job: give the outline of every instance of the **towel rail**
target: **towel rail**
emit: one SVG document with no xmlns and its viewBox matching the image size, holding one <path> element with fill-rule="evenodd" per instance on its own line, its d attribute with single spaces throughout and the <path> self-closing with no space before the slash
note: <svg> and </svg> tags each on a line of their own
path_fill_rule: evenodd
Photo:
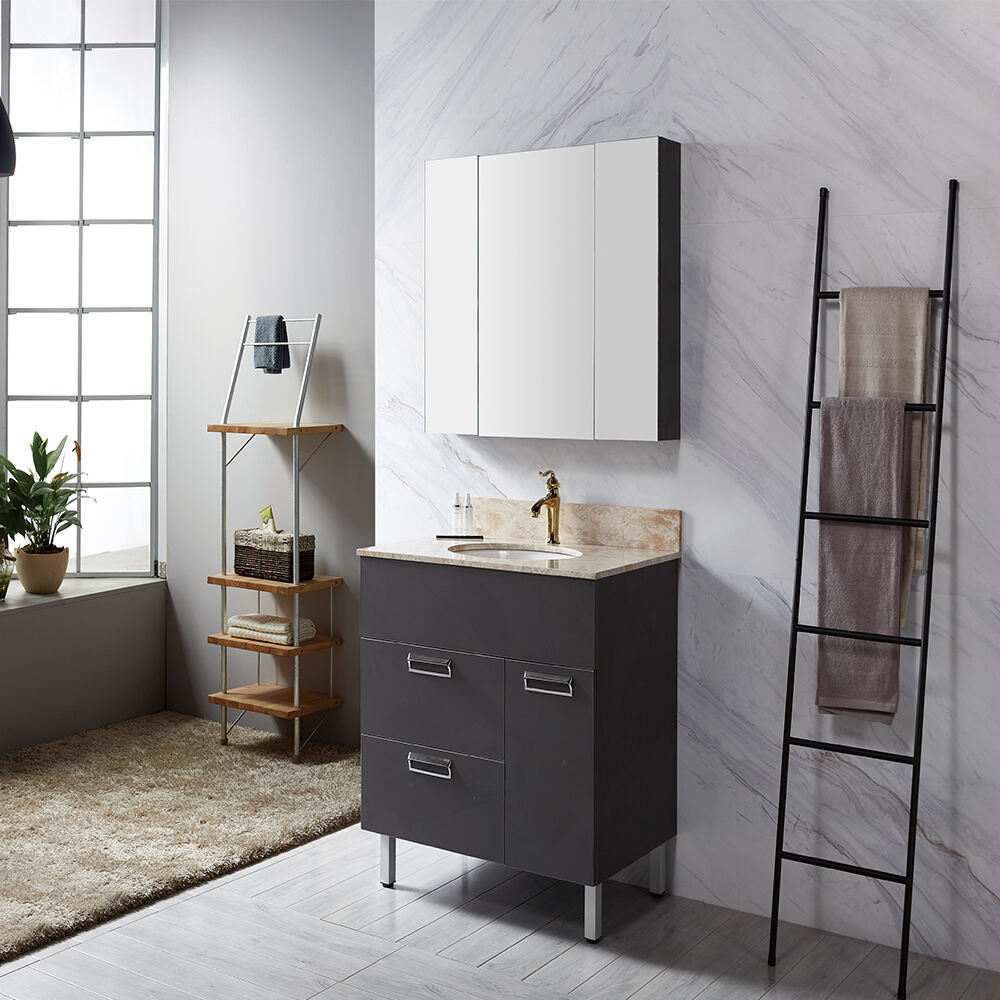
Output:
<svg viewBox="0 0 1000 1000">
<path fill-rule="evenodd" d="M 937 405 L 934 403 L 922 403 L 906 402 L 904 409 L 908 412 L 937 412 Z M 810 404 L 811 410 L 819 410 L 821 407 L 821 400 L 811 400 Z"/>
<path fill-rule="evenodd" d="M 828 521 L 877 525 L 922 528 L 927 529 L 930 523 L 928 519 L 866 515 L 813 511 L 806 511 L 803 516 L 808 520 Z"/>
<path fill-rule="evenodd" d="M 823 290 L 818 293 L 818 297 L 823 300 L 839 300 L 840 294 L 839 290 Z M 944 289 L 929 289 L 928 294 L 930 299 L 944 299 Z"/>
<path fill-rule="evenodd" d="M 839 299 L 840 291 L 822 289 L 824 254 L 829 190 L 820 188 L 814 270 L 796 560 L 792 600 L 774 862 L 768 964 L 775 966 L 782 865 L 783 860 L 899 883 L 904 886 L 897 1000 L 905 1000 L 913 895 L 920 772 L 922 750 L 939 487 L 944 397 L 946 382 L 954 242 L 959 184 L 954 178 L 949 183 L 942 289 L 929 289 L 929 298 L 941 300 L 934 403 L 906 402 L 906 411 L 935 413 L 929 474 L 930 494 L 927 519 L 879 517 L 807 510 L 813 412 L 822 406 L 815 397 L 819 314 L 822 301 Z M 805 625 L 799 622 L 805 521 L 822 520 L 927 528 L 926 568 L 920 637 L 894 636 Z M 911 778 L 905 873 L 900 874 L 784 851 L 784 844 L 790 753 L 792 745 L 910 765 L 912 769 Z M 912 754 L 897 754 L 795 737 L 791 735 L 798 635 L 814 634 L 917 647 L 920 651 L 916 690 L 916 704 Z"/>
<path fill-rule="evenodd" d="M 844 744 L 840 744 L 795 737 L 789 737 L 789 743 L 794 746 L 819 750 L 838 754 L 856 756 L 909 765 L 913 765 L 914 759 L 913 755 L 900 754 Z"/>
</svg>

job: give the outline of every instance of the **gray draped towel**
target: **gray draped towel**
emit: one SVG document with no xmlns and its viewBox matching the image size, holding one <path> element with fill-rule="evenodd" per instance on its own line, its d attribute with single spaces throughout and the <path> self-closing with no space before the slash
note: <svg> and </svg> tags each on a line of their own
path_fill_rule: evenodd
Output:
<svg viewBox="0 0 1000 1000">
<path fill-rule="evenodd" d="M 904 506 L 904 399 L 863 397 L 823 398 L 820 417 L 819 507 L 824 512 L 900 517 Z M 819 521 L 818 623 L 821 627 L 899 635 L 900 582 L 903 559 L 903 528 L 845 522 Z M 849 715 L 891 725 L 898 703 L 899 645 L 821 635 L 818 641 L 817 704 L 821 713 Z"/>
<path fill-rule="evenodd" d="M 270 374 L 278 374 L 289 367 L 290 360 L 285 322 L 282 315 L 256 316 L 254 341 L 256 345 L 265 345 L 254 347 L 254 367 Z"/>
</svg>

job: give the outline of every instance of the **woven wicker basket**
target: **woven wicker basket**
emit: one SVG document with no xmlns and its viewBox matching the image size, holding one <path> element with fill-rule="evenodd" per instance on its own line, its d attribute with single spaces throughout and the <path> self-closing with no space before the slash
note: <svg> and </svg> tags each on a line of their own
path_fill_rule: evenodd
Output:
<svg viewBox="0 0 1000 1000">
<path fill-rule="evenodd" d="M 277 532 L 261 529 L 239 529 L 234 534 L 234 572 L 241 575 L 284 582 L 293 582 L 293 534 L 289 532 Z M 314 558 L 315 540 L 314 535 L 301 533 L 299 537 L 299 570 L 300 582 L 311 580 L 314 575 Z"/>
</svg>

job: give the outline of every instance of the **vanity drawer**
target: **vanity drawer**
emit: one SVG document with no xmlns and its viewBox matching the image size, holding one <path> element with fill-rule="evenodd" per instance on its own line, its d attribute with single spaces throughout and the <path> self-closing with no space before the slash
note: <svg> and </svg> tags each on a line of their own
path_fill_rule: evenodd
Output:
<svg viewBox="0 0 1000 1000">
<path fill-rule="evenodd" d="M 367 735 L 501 760 L 503 756 L 503 660 L 499 658 L 363 638 L 361 653 L 361 729 Z"/>
<path fill-rule="evenodd" d="M 362 736 L 362 828 L 368 830 L 488 860 L 504 861 L 504 765 L 496 761 L 437 750 L 422 746 Z"/>
</svg>

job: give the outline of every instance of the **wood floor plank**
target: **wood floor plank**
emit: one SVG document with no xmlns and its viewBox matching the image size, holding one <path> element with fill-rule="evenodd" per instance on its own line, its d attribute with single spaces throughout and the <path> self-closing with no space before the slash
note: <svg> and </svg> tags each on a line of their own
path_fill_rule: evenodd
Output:
<svg viewBox="0 0 1000 1000">
<path fill-rule="evenodd" d="M 74 950 L 117 967 L 140 974 L 202 1000 L 280 1000 L 282 994 L 192 962 L 124 935 L 118 930 L 76 945 Z"/>
<path fill-rule="evenodd" d="M 17 970 L 0 980 L 0 994 L 7 1000 L 96 1000 L 98 995 L 90 991 L 40 972 L 36 964 Z"/>
<path fill-rule="evenodd" d="M 926 956 L 918 968 L 907 977 L 907 1000 L 938 1000 L 943 997 L 961 997 L 973 983 L 981 971 L 973 967 Z M 996 1000 L 996 993 L 991 1000 Z"/>
<path fill-rule="evenodd" d="M 225 915 L 211 908 L 207 908 L 200 902 L 204 897 L 199 897 L 178 907 L 162 911 L 161 918 L 213 939 L 220 937 L 233 944 L 336 982 L 345 979 L 364 966 L 366 962 L 351 954 L 286 931 L 268 927 L 257 918 L 248 919 Z"/>
<path fill-rule="evenodd" d="M 378 885 L 377 890 L 356 902 L 341 908 L 325 916 L 323 921 L 360 930 L 456 878 L 467 875 L 484 863 L 478 859 L 455 855 L 448 855 L 417 871 L 402 872 L 397 869 L 397 879 L 394 889 L 385 889 Z"/>
<path fill-rule="evenodd" d="M 404 948 L 378 963 L 381 968 L 406 974 L 432 983 L 436 983 L 461 990 L 481 1000 L 508 1000 L 512 997 L 522 1000 L 566 1000 L 566 994 L 525 982 L 519 982 L 485 969 L 475 968 L 424 951 L 411 948 Z"/>
<path fill-rule="evenodd" d="M 613 883 L 606 886 L 604 904 L 604 935 L 598 943 L 591 943 L 579 937 L 573 945 L 534 972 L 527 981 L 571 992 L 630 949 L 631 942 L 642 937 L 646 925 L 661 920 L 667 911 L 688 905 L 682 898 L 670 896 L 657 898 L 635 887 Z"/>
<path fill-rule="evenodd" d="M 484 893 L 508 881 L 517 874 L 515 870 L 494 862 L 486 862 L 473 870 L 447 883 L 383 917 L 366 925 L 364 929 L 368 933 L 397 942 Z"/>
<path fill-rule="evenodd" d="M 191 901 L 191 905 L 199 905 L 214 911 L 223 919 L 235 919 L 255 923 L 262 929 L 275 933 L 283 933 L 299 941 L 348 953 L 356 961 L 371 964 L 398 949 L 394 944 L 370 934 L 301 915 L 292 911 L 255 900 L 248 900 L 221 892 L 203 896 Z"/>
<path fill-rule="evenodd" d="M 837 988 L 830 995 L 829 1000 L 891 1000 L 895 995 L 898 983 L 899 949 L 880 945 L 873 948 L 865 958 Z M 908 969 L 908 982 L 912 980 L 913 976 L 923 961 L 923 956 L 911 953 Z"/>
<path fill-rule="evenodd" d="M 977 975 L 967 990 L 961 996 L 961 1000 L 996 1000 L 1000 995 L 1000 973 L 985 970 L 981 970 Z M 911 963 L 915 956 L 911 956 Z"/>
<path fill-rule="evenodd" d="M 822 933 L 814 929 L 792 924 L 779 924 L 782 946 L 775 968 L 767 965 L 767 931 L 769 927 L 767 918 L 759 918 L 764 920 L 765 935 L 753 945 L 748 946 L 728 966 L 722 961 L 712 982 L 698 996 L 699 1000 L 758 1000 L 772 989 L 776 983 L 791 972 L 817 945 L 822 937 Z M 684 958 L 686 963 L 690 958 L 690 954 Z"/>
<path fill-rule="evenodd" d="M 305 876 L 319 877 L 330 865 L 350 863 L 355 859 L 369 856 L 372 848 L 369 842 L 354 843 L 346 850 L 321 842 L 316 842 L 301 849 L 281 855 L 277 861 L 265 867 L 248 869 L 241 878 L 232 881 L 228 886 L 229 890 L 240 895 L 253 896 L 274 889 L 286 882 Z"/>
<path fill-rule="evenodd" d="M 293 910 L 311 916 L 333 919 L 335 913 L 371 895 L 384 894 L 384 887 L 380 884 L 378 860 L 371 868 L 360 872 L 330 887 L 322 889 L 288 907 Z M 446 862 L 454 866 L 454 856 L 434 848 L 417 846 L 407 853 L 404 862 L 406 866 L 406 882 L 412 884 L 413 879 L 421 877 L 424 869 L 434 864 L 440 866 Z"/>
<path fill-rule="evenodd" d="M 762 917 L 743 913 L 734 913 L 713 932 L 702 939 L 685 954 L 682 960 L 666 968 L 633 995 L 633 1000 L 687 1000 L 700 995 L 717 980 L 719 976 L 762 942 L 768 934 L 768 920 Z"/>
<path fill-rule="evenodd" d="M 582 893 L 579 887 L 563 882 L 556 883 L 507 913 L 502 921 L 495 921 L 467 936 L 441 952 L 443 956 L 475 966 L 481 966 L 548 924 L 579 902 Z"/>
<path fill-rule="evenodd" d="M 522 872 L 478 896 L 442 915 L 432 922 L 403 938 L 401 942 L 409 947 L 431 952 L 436 954 L 508 912 L 544 890 L 554 883 L 553 879 Z"/>
<path fill-rule="evenodd" d="M 375 1000 L 375 994 L 369 992 L 349 985 L 345 983 L 337 983 L 321 993 L 316 995 L 312 1000 Z"/>
<path fill-rule="evenodd" d="M 332 979 L 323 977 L 314 972 L 302 969 L 234 942 L 220 935 L 209 936 L 183 926 L 178 926 L 156 917 L 121 928 L 116 932 L 140 942 L 159 948 L 173 956 L 271 990 L 292 1000 L 306 1000 L 333 983 Z"/>
<path fill-rule="evenodd" d="M 675 909 L 665 908 L 659 919 L 642 924 L 642 934 L 634 934 L 627 951 L 576 989 L 572 995 L 581 1000 L 621 1000 L 632 995 L 658 975 L 664 968 L 677 962 L 701 940 L 718 929 L 731 915 L 731 911 L 695 900 L 684 900 Z"/>
<path fill-rule="evenodd" d="M 854 938 L 825 933 L 808 953 L 764 994 L 770 1000 L 824 1000 L 847 979 L 874 948 L 874 944 Z"/>
<path fill-rule="evenodd" d="M 472 1000 L 473 995 L 452 987 L 430 982 L 386 967 L 379 963 L 363 970 L 347 981 L 347 985 L 360 988 L 387 1000 Z"/>
<path fill-rule="evenodd" d="M 73 947 L 44 960 L 37 967 L 39 971 L 63 981 L 90 991 L 107 1000 L 191 1000 L 189 994 L 131 970 L 127 970 L 91 957 Z"/>
</svg>

